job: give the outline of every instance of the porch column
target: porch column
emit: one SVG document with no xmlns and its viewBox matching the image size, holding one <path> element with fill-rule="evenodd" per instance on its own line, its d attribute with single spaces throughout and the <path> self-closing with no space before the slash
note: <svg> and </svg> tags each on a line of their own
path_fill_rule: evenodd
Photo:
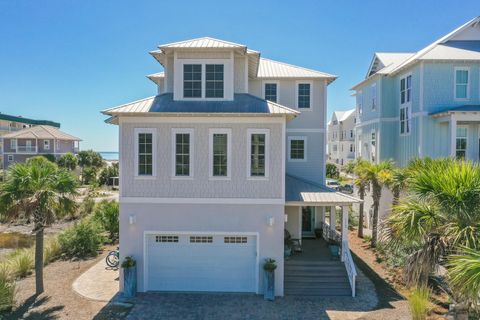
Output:
<svg viewBox="0 0 480 320">
<path fill-rule="evenodd" d="M 348 231 L 349 233 L 348 226 L 348 209 L 350 209 L 346 206 L 342 206 L 342 221 L 341 230 L 342 250 L 341 261 L 344 261 L 344 256 L 343 252 L 346 250 L 349 250 L 348 239 Z"/>
<path fill-rule="evenodd" d="M 336 222 L 336 208 L 335 206 L 331 206 L 330 214 L 330 218 L 329 225 L 330 223 L 331 232 L 329 236 L 330 239 L 334 239 L 335 238 Z"/>
<path fill-rule="evenodd" d="M 453 115 L 450 116 L 449 126 L 450 146 L 450 155 L 451 157 L 455 157 L 456 155 L 456 134 L 457 122 Z"/>
<path fill-rule="evenodd" d="M 321 218 L 321 222 L 324 223 L 325 223 L 326 213 L 326 207 L 320 207 Z"/>
</svg>

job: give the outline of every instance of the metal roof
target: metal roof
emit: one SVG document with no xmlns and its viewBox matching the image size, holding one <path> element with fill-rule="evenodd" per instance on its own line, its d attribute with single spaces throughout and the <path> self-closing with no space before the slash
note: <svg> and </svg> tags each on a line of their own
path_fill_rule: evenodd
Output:
<svg viewBox="0 0 480 320">
<path fill-rule="evenodd" d="M 161 49 L 168 48 L 230 48 L 228 49 L 235 48 L 246 48 L 246 46 L 244 45 L 226 41 L 209 37 L 203 37 L 187 40 L 171 43 L 161 45 L 157 46 Z"/>
<path fill-rule="evenodd" d="M 259 78 L 327 78 L 329 81 L 329 83 L 335 80 L 337 76 L 322 72 L 301 67 L 277 61 L 267 59 L 263 58 L 260 58 L 259 66 L 257 76 Z"/>
<path fill-rule="evenodd" d="M 424 55 L 418 59 L 423 60 L 480 60 L 480 41 L 474 41 L 471 40 L 467 41 L 447 41 L 446 43 L 440 44 Z"/>
<path fill-rule="evenodd" d="M 12 139 L 54 139 L 72 141 L 81 141 L 81 139 L 68 134 L 61 131 L 55 127 L 42 125 L 38 125 L 33 127 L 27 128 L 4 135 L 3 134 L 2 138 Z"/>
<path fill-rule="evenodd" d="M 3 120 L 16 122 L 34 125 L 47 125 L 59 128 L 60 127 L 60 123 L 55 122 L 46 120 L 38 120 L 27 118 L 26 118 L 19 116 L 14 116 L 1 113 L 0 114 L 0 120 Z"/>
<path fill-rule="evenodd" d="M 450 113 L 459 112 L 480 112 L 480 105 L 461 105 L 463 106 L 458 106 L 445 108 L 441 110 L 430 113 L 430 115 L 434 116 L 435 117 L 442 116 Z"/>
<path fill-rule="evenodd" d="M 295 117 L 299 112 L 289 108 L 273 102 L 264 100 L 249 94 L 235 94 L 233 100 L 229 101 L 195 101 L 173 100 L 173 94 L 169 93 L 165 93 L 157 96 L 147 98 L 104 110 L 102 113 L 112 116 L 155 113 L 170 114 L 213 114 L 246 115 L 285 115 Z"/>
<path fill-rule="evenodd" d="M 334 111 L 334 114 L 339 122 L 342 121 L 344 121 L 353 114 L 354 114 L 356 110 L 355 108 L 350 110 L 344 111 Z"/>
<path fill-rule="evenodd" d="M 315 204 L 324 205 L 349 205 L 362 202 L 362 200 L 349 196 L 326 187 L 291 175 L 286 175 L 285 186 L 285 200 L 287 205 Z"/>
<path fill-rule="evenodd" d="M 158 85 L 160 82 L 160 81 L 164 80 L 165 76 L 165 73 L 163 72 L 158 72 L 160 73 L 156 73 L 148 75 L 146 77 Z"/>
</svg>

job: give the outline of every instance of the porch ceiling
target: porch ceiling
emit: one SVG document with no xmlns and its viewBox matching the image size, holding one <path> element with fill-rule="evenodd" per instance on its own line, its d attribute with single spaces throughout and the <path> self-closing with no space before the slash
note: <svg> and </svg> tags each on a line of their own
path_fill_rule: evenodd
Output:
<svg viewBox="0 0 480 320">
<path fill-rule="evenodd" d="M 290 175 L 286 175 L 285 185 L 285 200 L 287 206 L 313 205 L 330 206 L 336 206 L 349 205 L 362 202 L 361 200 L 344 194 L 318 184 L 296 177 Z"/>
<path fill-rule="evenodd" d="M 480 115 L 480 105 L 461 105 L 463 106 L 459 106 L 446 108 L 442 110 L 430 113 L 430 116 L 437 118 L 447 117 L 453 114 L 458 115 L 478 116 Z M 475 119 L 470 119 L 473 121 L 478 121 L 478 117 Z"/>
</svg>

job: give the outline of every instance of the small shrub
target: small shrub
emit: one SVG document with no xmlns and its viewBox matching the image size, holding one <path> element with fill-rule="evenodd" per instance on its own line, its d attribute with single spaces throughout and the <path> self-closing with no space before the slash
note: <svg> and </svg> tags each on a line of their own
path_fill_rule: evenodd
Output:
<svg viewBox="0 0 480 320">
<path fill-rule="evenodd" d="M 15 276 L 21 278 L 31 274 L 32 270 L 34 266 L 34 255 L 32 249 L 18 249 L 13 253 L 9 255 L 8 260 L 9 265 L 10 263 L 11 270 Z"/>
<path fill-rule="evenodd" d="M 86 185 L 90 185 L 96 183 L 97 175 L 97 168 L 95 167 L 84 167 L 82 171 L 82 183 Z"/>
<path fill-rule="evenodd" d="M 14 305 L 15 301 L 16 288 L 14 280 L 11 273 L 10 266 L 5 263 L 1 263 L 0 266 L 0 312 L 6 311 L 10 311 Z"/>
<path fill-rule="evenodd" d="M 428 313 L 428 309 L 430 293 L 430 289 L 425 286 L 421 287 L 417 287 L 412 290 L 410 295 L 408 298 L 409 307 L 412 315 L 412 320 L 422 320 L 426 319 Z"/>
<path fill-rule="evenodd" d="M 58 159 L 57 163 L 59 167 L 65 168 L 72 171 L 76 168 L 78 164 L 78 160 L 76 156 L 74 154 L 70 153 L 67 153 L 63 155 Z"/>
<path fill-rule="evenodd" d="M 61 250 L 61 248 L 58 239 L 55 237 L 51 237 L 45 241 L 44 248 L 44 265 L 46 265 L 53 261 L 60 256 Z"/>
<path fill-rule="evenodd" d="M 69 258 L 75 257 L 79 258 L 83 258 L 97 255 L 104 241 L 104 239 L 101 233 L 101 228 L 93 221 L 89 219 L 84 219 L 77 224 L 61 233 L 58 238 L 62 254 Z"/>
<path fill-rule="evenodd" d="M 332 179 L 338 179 L 339 177 L 339 171 L 337 167 L 334 164 L 328 163 L 326 165 L 326 177 Z"/>
<path fill-rule="evenodd" d="M 122 263 L 121 266 L 123 268 L 130 268 L 136 266 L 136 261 L 133 257 L 129 256 L 128 255 Z"/>
<path fill-rule="evenodd" d="M 91 214 L 94 210 L 96 204 L 93 198 L 93 197 L 88 196 L 84 198 L 81 204 L 78 212 L 79 214 L 79 216 L 84 217 Z"/>
<path fill-rule="evenodd" d="M 369 235 L 364 235 L 363 240 L 364 243 L 367 243 L 371 241 L 371 236 Z"/>
<path fill-rule="evenodd" d="M 113 185 L 113 182 L 112 177 L 118 177 L 119 175 L 119 170 L 118 163 L 113 163 L 113 164 L 104 168 L 100 173 L 98 180 L 99 184 L 109 186 Z"/>
<path fill-rule="evenodd" d="M 103 228 L 107 231 L 109 235 L 109 239 L 113 242 L 118 238 L 119 230 L 119 206 L 117 202 L 113 200 L 110 201 L 104 200 L 97 205 L 94 216 L 95 220 L 99 222 Z"/>
</svg>

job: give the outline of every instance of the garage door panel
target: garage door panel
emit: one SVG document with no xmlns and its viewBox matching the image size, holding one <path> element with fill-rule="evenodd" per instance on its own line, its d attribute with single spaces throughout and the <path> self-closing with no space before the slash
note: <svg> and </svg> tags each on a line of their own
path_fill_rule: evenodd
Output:
<svg viewBox="0 0 480 320">
<path fill-rule="evenodd" d="M 148 271 L 148 289 L 163 291 L 221 291 L 244 292 L 256 292 L 256 236 L 208 235 L 193 235 L 170 235 L 167 240 L 167 236 L 152 235 L 148 237 L 147 251 Z M 170 240 L 174 242 L 161 242 Z"/>
</svg>

